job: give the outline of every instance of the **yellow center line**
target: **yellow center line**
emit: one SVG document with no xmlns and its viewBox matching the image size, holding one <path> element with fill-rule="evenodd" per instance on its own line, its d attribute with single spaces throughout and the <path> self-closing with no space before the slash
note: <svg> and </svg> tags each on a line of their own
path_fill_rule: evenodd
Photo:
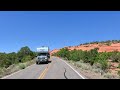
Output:
<svg viewBox="0 0 120 90">
<path fill-rule="evenodd" d="M 47 69 L 46 67 L 45 69 L 39 77 L 38 79 L 42 79 Z"/>
<path fill-rule="evenodd" d="M 41 74 L 38 79 L 43 79 L 51 65 L 50 63 L 48 66 L 47 64 L 47 66 Z"/>
</svg>

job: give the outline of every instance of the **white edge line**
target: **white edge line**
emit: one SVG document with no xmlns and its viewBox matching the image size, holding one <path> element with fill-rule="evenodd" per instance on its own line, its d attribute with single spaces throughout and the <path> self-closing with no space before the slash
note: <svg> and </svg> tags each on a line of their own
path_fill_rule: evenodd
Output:
<svg viewBox="0 0 120 90">
<path fill-rule="evenodd" d="M 67 63 L 63 60 L 61 59 L 64 63 L 65 62 L 65 64 L 66 64 L 74 71 L 83 79 L 85 79 L 85 77 L 84 77 L 79 73 L 71 66 Z"/>
<path fill-rule="evenodd" d="M 22 69 L 17 71 L 9 75 L 5 76 L 1 78 L 0 79 L 4 79 L 18 73 L 19 72 L 23 71 L 24 70 L 30 67 L 30 66 L 33 66 L 31 65 L 25 68 L 25 69 Z M 34 65 L 34 64 L 33 64 Z"/>
</svg>

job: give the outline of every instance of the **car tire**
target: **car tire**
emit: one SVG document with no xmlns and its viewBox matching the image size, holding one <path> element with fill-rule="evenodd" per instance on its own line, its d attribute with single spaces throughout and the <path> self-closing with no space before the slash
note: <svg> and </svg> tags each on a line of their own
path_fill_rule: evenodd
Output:
<svg viewBox="0 0 120 90">
<path fill-rule="evenodd" d="M 46 64 L 48 64 L 48 61 L 46 61 Z"/>
<path fill-rule="evenodd" d="M 38 62 L 35 63 L 38 64 Z"/>
</svg>

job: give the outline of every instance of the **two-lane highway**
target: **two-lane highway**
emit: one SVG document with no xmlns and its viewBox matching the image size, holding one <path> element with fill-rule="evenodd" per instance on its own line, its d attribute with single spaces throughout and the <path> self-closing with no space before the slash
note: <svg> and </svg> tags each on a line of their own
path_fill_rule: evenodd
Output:
<svg viewBox="0 0 120 90">
<path fill-rule="evenodd" d="M 61 59 L 60 59 L 56 57 L 51 57 L 50 62 L 47 64 L 42 64 L 38 65 L 34 64 L 24 69 L 19 71 L 7 76 L 6 76 L 1 79 L 86 79 L 73 68 L 67 63 Z"/>
</svg>

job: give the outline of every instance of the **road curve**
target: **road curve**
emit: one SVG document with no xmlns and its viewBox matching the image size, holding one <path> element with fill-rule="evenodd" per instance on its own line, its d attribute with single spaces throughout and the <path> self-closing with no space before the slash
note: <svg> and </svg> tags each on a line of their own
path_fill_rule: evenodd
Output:
<svg viewBox="0 0 120 90">
<path fill-rule="evenodd" d="M 51 57 L 50 62 L 47 64 L 42 64 L 38 65 L 34 64 L 24 69 L 19 71 L 7 76 L 6 76 L 1 79 L 85 79 L 84 77 L 73 68 L 67 63 L 61 59 L 60 59 L 56 57 Z"/>
</svg>

